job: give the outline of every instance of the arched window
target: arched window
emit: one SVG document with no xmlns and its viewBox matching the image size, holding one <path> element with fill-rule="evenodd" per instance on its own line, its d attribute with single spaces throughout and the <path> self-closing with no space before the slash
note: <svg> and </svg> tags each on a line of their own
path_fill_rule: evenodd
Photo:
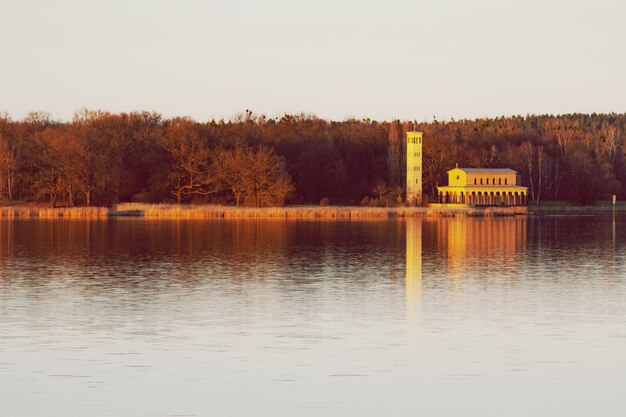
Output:
<svg viewBox="0 0 626 417">
<path fill-rule="evenodd" d="M 480 179 L 480 184 L 483 185 L 483 178 Z"/>
<path fill-rule="evenodd" d="M 456 180 L 459 180 L 460 178 L 460 177 L 458 174 L 456 177 Z"/>
<path fill-rule="evenodd" d="M 486 178 L 486 185 L 489 185 L 489 180 L 490 179 Z"/>
<path fill-rule="evenodd" d="M 492 183 L 494 186 L 496 183 L 496 181 L 494 177 Z"/>
<path fill-rule="evenodd" d="M 499 185 L 503 184 L 502 183 L 502 179 L 500 177 L 498 180 Z"/>
<path fill-rule="evenodd" d="M 474 183 L 476 186 L 477 182 L 477 180 L 475 177 L 474 179 Z"/>
<path fill-rule="evenodd" d="M 505 185 L 509 184 L 508 183 L 508 179 L 506 177 L 505 179 Z"/>
</svg>

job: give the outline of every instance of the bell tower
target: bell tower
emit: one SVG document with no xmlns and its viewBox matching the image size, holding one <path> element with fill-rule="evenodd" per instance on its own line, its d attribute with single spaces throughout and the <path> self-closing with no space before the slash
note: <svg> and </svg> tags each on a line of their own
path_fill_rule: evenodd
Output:
<svg viewBox="0 0 626 417">
<path fill-rule="evenodd" d="M 406 201 L 409 206 L 422 205 L 422 132 L 414 131 L 406 132 L 406 171 Z"/>
</svg>

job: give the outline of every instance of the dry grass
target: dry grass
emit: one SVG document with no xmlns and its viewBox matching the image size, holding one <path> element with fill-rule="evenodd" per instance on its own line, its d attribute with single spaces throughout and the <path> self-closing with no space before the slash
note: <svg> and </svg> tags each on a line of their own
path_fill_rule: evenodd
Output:
<svg viewBox="0 0 626 417">
<path fill-rule="evenodd" d="M 277 207 L 258 208 L 212 205 L 179 205 L 157 204 L 139 204 L 131 203 L 116 205 L 116 212 L 127 214 L 137 214 L 149 218 L 175 218 L 198 219 L 229 218 L 341 218 L 349 219 L 360 218 L 391 218 L 389 212 L 394 209 L 376 208 L 317 206 Z"/>
<path fill-rule="evenodd" d="M 55 208 L 19 205 L 15 206 L 10 206 L 0 207 L 0 217 L 13 218 L 29 218 L 52 219 L 60 218 L 79 219 L 108 218 L 110 209 L 99 207 L 84 207 L 62 208 Z"/>
<path fill-rule="evenodd" d="M 214 219 L 223 218 L 232 219 L 255 218 L 318 219 L 352 219 L 369 220 L 428 216 L 443 217 L 465 216 L 476 217 L 509 216 L 528 213 L 525 207 L 494 207 L 482 209 L 468 208 L 440 208 L 406 207 L 381 208 L 373 207 L 325 206 L 302 206 L 255 208 L 214 205 L 189 205 L 125 203 L 117 205 L 114 209 L 95 207 L 54 208 L 24 205 L 5 206 L 0 208 L 0 217 L 6 218 L 75 219 L 100 219 L 112 216 L 137 216 L 154 219 Z"/>
<path fill-rule="evenodd" d="M 305 206 L 254 208 L 213 205 L 179 205 L 126 203 L 116 206 L 115 212 L 120 215 L 137 215 L 149 218 L 213 219 L 218 218 L 282 218 L 305 219 L 380 219 L 428 216 L 513 216 L 517 214 L 526 214 L 526 207 L 512 207 L 477 209 L 470 209 L 407 207 L 384 208 L 368 207 L 318 206 Z"/>
</svg>

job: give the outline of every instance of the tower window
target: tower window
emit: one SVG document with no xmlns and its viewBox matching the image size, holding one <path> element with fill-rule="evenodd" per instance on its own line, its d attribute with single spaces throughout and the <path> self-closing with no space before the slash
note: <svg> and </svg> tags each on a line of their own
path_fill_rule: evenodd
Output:
<svg viewBox="0 0 626 417">
<path fill-rule="evenodd" d="M 474 183 L 476 186 L 477 182 L 477 180 L 475 177 L 474 179 Z"/>
<path fill-rule="evenodd" d="M 483 185 L 483 180 L 481 177 L 480 182 L 480 184 Z"/>
<path fill-rule="evenodd" d="M 498 181 L 499 185 L 503 184 L 502 183 L 502 179 L 500 177 Z"/>
<path fill-rule="evenodd" d="M 505 185 L 509 184 L 508 183 L 508 179 L 506 177 L 505 179 Z"/>
</svg>

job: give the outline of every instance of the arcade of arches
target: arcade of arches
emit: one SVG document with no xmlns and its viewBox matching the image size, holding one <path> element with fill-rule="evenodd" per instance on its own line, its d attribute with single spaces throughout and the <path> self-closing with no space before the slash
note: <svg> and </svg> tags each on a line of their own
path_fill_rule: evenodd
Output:
<svg viewBox="0 0 626 417">
<path fill-rule="evenodd" d="M 463 187 L 465 189 L 458 189 L 461 187 L 438 187 L 439 191 L 438 198 L 438 203 L 443 204 L 462 204 L 480 206 L 517 206 L 526 205 L 527 201 L 526 191 L 526 187 L 517 187 L 513 186 L 514 190 L 484 189 L 488 187 L 475 188 Z"/>
</svg>

